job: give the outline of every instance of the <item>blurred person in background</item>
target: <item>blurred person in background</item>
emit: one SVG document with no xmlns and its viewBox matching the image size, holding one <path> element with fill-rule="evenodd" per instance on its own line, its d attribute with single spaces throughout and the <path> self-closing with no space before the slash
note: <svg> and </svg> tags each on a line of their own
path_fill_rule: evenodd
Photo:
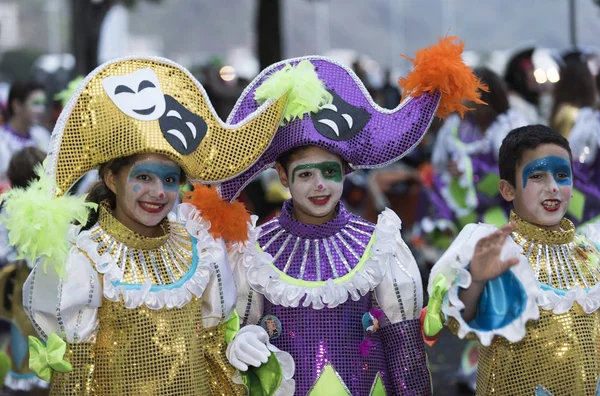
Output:
<svg viewBox="0 0 600 396">
<path fill-rule="evenodd" d="M 8 100 L 6 122 L 0 128 L 0 187 L 6 188 L 8 184 L 6 173 L 13 154 L 29 146 L 37 147 L 43 151 L 47 151 L 50 138 L 50 133 L 43 127 L 39 125 L 46 110 L 46 94 L 42 85 L 33 81 L 17 81 L 11 87 Z"/>
<path fill-rule="evenodd" d="M 449 116 L 437 136 L 432 155 L 432 162 L 434 174 L 432 186 L 428 191 L 428 204 L 429 215 L 424 217 L 420 224 L 422 232 L 433 245 L 442 248 L 446 248 L 450 240 L 464 225 L 470 222 L 484 221 L 493 224 L 503 224 L 507 221 L 508 207 L 503 202 L 497 190 L 497 184 L 499 180 L 497 161 L 499 148 L 503 139 L 511 129 L 526 125 L 527 121 L 521 114 L 510 107 L 506 88 L 501 78 L 488 68 L 476 68 L 475 73 L 489 88 L 489 92 L 482 92 L 481 98 L 488 105 L 469 104 L 474 110 L 461 119 L 458 115 Z"/>
<path fill-rule="evenodd" d="M 8 350 L 11 362 L 10 369 L 3 380 L 11 395 L 40 395 L 47 394 L 48 383 L 40 379 L 29 369 L 29 357 L 27 340 L 29 335 L 38 336 L 23 308 L 22 299 L 23 283 L 30 273 L 33 264 L 27 260 L 17 260 L 17 255 L 13 247 L 8 244 L 8 233 L 3 223 L 0 227 L 0 260 L 3 265 L 0 276 L 0 318 L 10 323 L 10 337 Z M 39 179 L 34 170 L 45 159 L 45 153 L 35 147 L 27 147 L 15 153 L 9 163 L 7 171 L 7 176 L 10 181 L 12 188 L 25 188 L 31 181 Z"/>
<path fill-rule="evenodd" d="M 596 107 L 598 94 L 594 78 L 590 70 L 586 61 L 581 57 L 568 57 L 561 66 L 560 71 L 560 80 L 554 85 L 553 98 L 553 106 L 549 125 L 567 139 L 574 125 L 581 109 L 588 108 L 593 110 Z"/>
<path fill-rule="evenodd" d="M 505 74 L 504 79 L 507 85 L 508 91 L 508 100 L 510 108 L 521 113 L 528 124 L 537 124 L 542 121 L 539 110 L 540 88 L 534 77 L 534 71 L 533 58 L 534 48 L 529 48 L 515 54 L 509 61 L 505 70 Z"/>
<path fill-rule="evenodd" d="M 571 80 L 568 84 L 555 94 L 557 102 L 568 93 L 572 101 L 562 105 L 562 108 L 571 109 L 569 121 L 575 123 L 566 135 L 560 131 L 563 136 L 568 137 L 573 156 L 573 196 L 566 216 L 582 231 L 588 224 L 600 223 L 600 157 L 599 153 L 600 143 L 600 112 L 598 108 L 598 87 L 586 63 L 578 59 L 568 62 L 565 72 L 561 73 L 561 83 L 565 80 Z M 557 120 L 561 115 L 561 109 L 557 113 Z"/>
</svg>

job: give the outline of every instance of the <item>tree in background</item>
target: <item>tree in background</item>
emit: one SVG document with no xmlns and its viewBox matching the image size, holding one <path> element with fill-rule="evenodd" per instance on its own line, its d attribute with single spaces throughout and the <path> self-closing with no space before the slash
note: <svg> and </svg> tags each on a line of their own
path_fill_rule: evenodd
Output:
<svg viewBox="0 0 600 396">
<path fill-rule="evenodd" d="M 130 8 L 142 1 L 157 3 L 162 0 L 70 0 L 72 14 L 71 32 L 72 50 L 76 60 L 75 75 L 86 75 L 94 69 L 98 64 L 98 50 L 101 26 L 106 16 L 113 5 L 120 3 Z"/>
</svg>

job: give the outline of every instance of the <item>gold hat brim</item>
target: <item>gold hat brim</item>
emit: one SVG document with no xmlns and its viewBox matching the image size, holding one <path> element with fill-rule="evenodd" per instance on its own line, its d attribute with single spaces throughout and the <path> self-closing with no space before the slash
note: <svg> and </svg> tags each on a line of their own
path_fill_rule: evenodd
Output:
<svg viewBox="0 0 600 396">
<path fill-rule="evenodd" d="M 61 114 L 54 130 L 49 151 L 49 162 L 48 173 L 55 178 L 57 189 L 54 195 L 62 195 L 85 173 L 101 164 L 116 158 L 145 153 L 154 153 L 166 155 L 181 166 L 190 180 L 202 183 L 220 182 L 236 176 L 254 164 L 270 143 L 279 125 L 287 100 L 287 94 L 258 108 L 252 115 L 236 125 L 225 124 L 216 114 L 205 91 L 198 81 L 183 67 L 164 58 L 126 58 L 108 62 L 100 66 L 86 77 Z M 173 97 L 190 112 L 202 118 L 207 125 L 206 134 L 197 148 L 189 154 L 185 155 L 176 150 L 164 137 L 158 120 L 143 121 L 129 116 L 119 109 L 104 90 L 102 82 L 106 77 L 127 75 L 148 67 L 156 74 L 163 94 Z"/>
</svg>

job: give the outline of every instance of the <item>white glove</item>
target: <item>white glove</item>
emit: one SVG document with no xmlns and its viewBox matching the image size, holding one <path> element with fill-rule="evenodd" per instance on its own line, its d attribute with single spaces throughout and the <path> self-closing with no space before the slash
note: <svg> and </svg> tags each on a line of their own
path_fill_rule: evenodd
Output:
<svg viewBox="0 0 600 396">
<path fill-rule="evenodd" d="M 232 342 L 228 346 L 226 352 L 227 358 L 232 366 L 241 371 L 247 371 L 249 366 L 259 367 L 263 364 L 267 362 L 271 352 L 268 347 L 270 344 L 268 335 L 264 328 L 254 325 L 247 325 L 240 330 Z"/>
</svg>

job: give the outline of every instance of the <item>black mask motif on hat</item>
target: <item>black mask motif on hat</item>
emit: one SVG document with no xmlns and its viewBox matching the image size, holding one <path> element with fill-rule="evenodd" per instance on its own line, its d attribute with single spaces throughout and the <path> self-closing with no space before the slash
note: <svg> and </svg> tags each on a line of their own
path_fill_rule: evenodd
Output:
<svg viewBox="0 0 600 396">
<path fill-rule="evenodd" d="M 333 95 L 333 100 L 332 104 L 324 105 L 319 112 L 312 115 L 312 119 L 314 127 L 320 134 L 329 139 L 336 141 L 344 141 L 353 137 L 365 127 L 371 116 L 366 110 L 349 104 L 333 91 L 328 91 Z"/>
<path fill-rule="evenodd" d="M 186 155 L 194 152 L 199 145 L 206 134 L 208 128 L 206 122 L 199 116 L 189 111 L 175 99 L 169 95 L 164 95 L 166 104 L 165 114 L 159 120 L 159 124 L 163 135 L 170 145 L 181 154 Z"/>
</svg>

